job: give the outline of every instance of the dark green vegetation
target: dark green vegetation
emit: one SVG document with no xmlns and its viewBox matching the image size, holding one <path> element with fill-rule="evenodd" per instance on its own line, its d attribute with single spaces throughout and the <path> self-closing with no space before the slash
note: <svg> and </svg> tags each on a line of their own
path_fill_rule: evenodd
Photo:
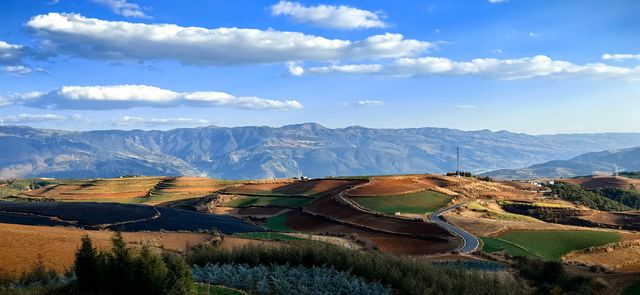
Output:
<svg viewBox="0 0 640 295">
<path fill-rule="evenodd" d="M 624 295 L 635 295 L 640 294 L 640 281 L 638 281 L 626 289 L 625 290 L 623 294 Z"/>
<path fill-rule="evenodd" d="M 594 192 L 607 198 L 615 201 L 635 210 L 640 210 L 640 192 L 637 191 L 625 190 L 614 188 L 601 188 L 594 191 Z"/>
<path fill-rule="evenodd" d="M 523 257 L 516 258 L 516 268 L 519 272 L 520 276 L 532 282 L 537 288 L 537 294 L 571 294 L 592 295 L 601 294 L 605 286 L 595 280 L 580 276 L 573 276 L 569 275 L 564 267 L 560 262 L 550 261 L 545 261 Z"/>
<path fill-rule="evenodd" d="M 285 232 L 293 232 L 294 230 L 284 224 L 287 218 L 288 213 L 284 213 L 277 216 L 272 217 L 268 219 L 264 226 L 265 227 L 269 229 L 274 231 Z"/>
<path fill-rule="evenodd" d="M 577 185 L 562 183 L 551 185 L 550 186 L 554 194 L 556 194 L 561 198 L 572 202 L 579 205 L 583 205 L 593 209 L 605 211 L 617 211 L 630 210 L 632 209 L 618 202 L 584 189 Z"/>
<path fill-rule="evenodd" d="M 388 214 L 393 214 L 397 212 L 405 213 L 422 214 L 434 211 L 447 205 L 453 198 L 444 194 L 429 190 L 419 192 L 407 194 L 370 197 L 360 197 L 352 198 L 355 202 L 362 206 L 372 210 Z"/>
<path fill-rule="evenodd" d="M 247 196 L 243 196 L 228 202 L 227 202 L 222 205 L 229 207 L 238 207 L 261 206 L 275 206 L 282 207 L 295 208 L 300 207 L 306 205 L 312 201 L 312 198 L 296 197 L 263 197 Z"/>
<path fill-rule="evenodd" d="M 521 230 L 523 231 L 510 231 L 502 234 L 496 237 L 481 237 L 484 243 L 483 251 L 488 252 L 494 252 L 504 250 L 512 256 L 523 256 L 534 257 L 557 261 L 564 255 L 572 251 L 602 245 L 619 241 L 621 237 L 618 233 L 612 232 L 590 231 L 575 231 L 553 230 L 529 231 Z"/>
<path fill-rule="evenodd" d="M 350 273 L 368 282 L 379 282 L 383 285 L 391 287 L 397 294 L 522 294 L 522 287 L 509 277 L 500 277 L 496 275 L 484 272 L 475 272 L 452 268 L 438 267 L 412 258 L 389 255 L 376 252 L 355 251 L 326 244 L 304 241 L 292 241 L 290 245 L 279 247 L 261 247 L 253 245 L 227 250 L 211 245 L 201 245 L 187 252 L 187 261 L 191 264 L 203 266 L 209 263 L 216 264 L 246 264 L 250 266 L 288 265 L 293 266 L 303 266 L 309 268 L 323 266 Z"/>
<path fill-rule="evenodd" d="M 176 255 L 166 255 L 162 257 L 152 252 L 146 245 L 139 251 L 135 251 L 127 247 L 125 241 L 118 232 L 112 239 L 113 246 L 111 252 L 101 252 L 96 249 L 88 236 L 83 237 L 81 247 L 76 253 L 76 259 L 74 267 L 77 278 L 77 290 L 85 294 L 189 294 L 195 288 L 189 267 L 181 257 Z"/>
<path fill-rule="evenodd" d="M 242 295 L 247 293 L 241 292 L 241 291 L 229 288 L 220 286 L 213 286 L 208 284 L 196 283 L 195 287 L 196 293 L 196 294 L 209 295 Z"/>
<path fill-rule="evenodd" d="M 193 278 L 197 281 L 215 285 L 221 285 L 243 290 L 253 294 L 344 294 L 391 295 L 391 290 L 376 282 L 370 283 L 353 276 L 347 271 L 338 271 L 329 267 L 312 267 L 281 265 L 272 264 L 268 266 L 263 265 L 251 266 L 244 264 L 231 263 L 227 264 L 208 264 L 204 266 L 193 265 Z"/>
<path fill-rule="evenodd" d="M 630 178 L 633 178 L 640 179 L 640 172 L 620 172 L 619 175 L 622 176 Z"/>
<path fill-rule="evenodd" d="M 296 240 L 302 240 L 301 238 L 290 236 L 285 234 L 270 232 L 259 232 L 255 233 L 238 233 L 234 234 L 234 236 L 246 238 L 265 240 L 279 240 L 283 241 Z"/>
</svg>

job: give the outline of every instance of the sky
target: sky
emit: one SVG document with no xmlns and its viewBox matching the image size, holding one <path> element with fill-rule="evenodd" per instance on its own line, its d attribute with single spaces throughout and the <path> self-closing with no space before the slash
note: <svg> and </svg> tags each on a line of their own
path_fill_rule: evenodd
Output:
<svg viewBox="0 0 640 295">
<path fill-rule="evenodd" d="M 0 0 L 0 124 L 74 130 L 117 129 L 166 129 L 202 126 L 281 126 L 312 121 L 334 129 L 357 125 L 375 128 L 445 127 L 466 130 L 504 130 L 534 134 L 617 132 L 640 132 L 640 0 L 541 0 L 325 1 L 278 1 L 236 0 L 232 1 L 58 0 Z"/>
</svg>

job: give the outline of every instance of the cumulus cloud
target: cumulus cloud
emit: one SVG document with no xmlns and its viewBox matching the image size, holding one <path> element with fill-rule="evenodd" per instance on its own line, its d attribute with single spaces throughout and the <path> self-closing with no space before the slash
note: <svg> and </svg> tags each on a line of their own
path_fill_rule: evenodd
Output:
<svg viewBox="0 0 640 295">
<path fill-rule="evenodd" d="M 357 107 L 358 106 L 381 106 L 385 104 L 384 101 L 378 100 L 360 100 L 356 102 Z"/>
<path fill-rule="evenodd" d="M 9 96 L 10 103 L 34 107 L 53 109 L 124 109 L 143 106 L 154 107 L 195 106 L 229 107 L 247 109 L 274 109 L 279 110 L 300 109 L 304 106 L 295 100 L 273 100 L 250 96 L 246 97 L 238 97 L 224 92 L 210 91 L 186 92 L 177 92 L 147 85 L 115 85 L 113 86 L 65 86 L 47 93 L 34 92 L 13 94 Z"/>
<path fill-rule="evenodd" d="M 23 46 L 19 45 L 10 44 L 4 41 L 0 41 L 0 64 L 7 65 L 16 65 L 22 63 L 23 58 L 27 55 L 27 48 Z"/>
<path fill-rule="evenodd" d="M 356 29 L 383 28 L 388 27 L 386 23 L 382 21 L 383 16 L 377 12 L 373 12 L 343 5 L 338 6 L 328 5 L 304 6 L 295 2 L 282 1 L 270 7 L 273 15 L 277 16 L 281 15 L 290 17 L 294 22 L 310 24 L 314 26 L 335 29 Z"/>
<path fill-rule="evenodd" d="M 213 122 L 205 119 L 181 118 L 145 118 L 137 116 L 124 116 L 113 121 L 114 125 L 137 126 L 194 126 L 209 125 Z"/>
<path fill-rule="evenodd" d="M 335 64 L 329 66 L 311 67 L 302 71 L 306 71 L 310 73 L 317 74 L 345 73 L 348 74 L 372 74 L 381 72 L 383 70 L 383 66 L 378 64 L 358 64 L 336 65 Z"/>
<path fill-rule="evenodd" d="M 635 59 L 636 60 L 640 60 L 640 54 L 610 54 L 606 53 L 602 55 L 602 59 L 605 60 L 623 61 L 624 60 L 631 60 Z"/>
<path fill-rule="evenodd" d="M 224 65 L 266 63 L 312 60 L 317 61 L 377 58 L 393 58 L 417 55 L 432 47 L 432 43 L 404 38 L 401 34 L 390 34 L 375 35 L 359 41 L 332 39 L 295 32 L 233 28 L 222 28 L 210 29 L 199 27 L 183 27 L 171 24 L 151 24 L 109 21 L 86 17 L 76 14 L 49 13 L 31 18 L 26 25 L 44 39 L 46 44 L 54 51 L 90 58 L 99 58 L 115 60 L 173 60 L 186 64 L 209 65 Z"/>
<path fill-rule="evenodd" d="M 447 58 L 437 57 L 402 58 L 395 60 L 391 65 L 381 65 L 377 64 L 371 65 L 371 71 L 350 71 L 349 74 L 377 74 L 404 77 L 444 75 L 455 76 L 475 76 L 485 78 L 512 80 L 517 79 L 526 79 L 540 77 L 563 78 L 579 78 L 583 77 L 602 78 L 629 78 L 635 80 L 640 78 L 640 67 L 633 68 L 612 66 L 601 63 L 590 63 L 582 65 L 578 65 L 565 61 L 557 61 L 543 55 L 513 59 L 480 58 L 469 61 L 454 61 Z M 340 73 L 345 73 L 344 69 L 349 67 L 343 64 L 340 68 L 326 66 L 315 72 L 308 69 L 303 69 L 303 73 L 319 73 L 323 74 Z M 365 69 L 364 65 L 351 65 L 355 68 Z"/>
</svg>

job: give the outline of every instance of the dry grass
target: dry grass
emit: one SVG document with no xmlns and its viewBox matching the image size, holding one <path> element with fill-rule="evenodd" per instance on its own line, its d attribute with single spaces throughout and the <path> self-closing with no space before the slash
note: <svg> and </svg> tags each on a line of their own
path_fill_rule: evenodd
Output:
<svg viewBox="0 0 640 295">
<path fill-rule="evenodd" d="M 36 197 L 51 198 L 60 201 L 94 201 L 117 202 L 134 203 L 143 202 L 153 187 L 165 178 L 161 177 L 134 177 L 130 178 L 124 178 L 104 179 L 80 181 L 72 183 L 49 186 L 32 191 L 23 193 L 23 195 L 30 197 Z"/>
<path fill-rule="evenodd" d="M 86 231 L 74 228 L 15 225 L 11 224 L 0 224 L 0 270 L 15 275 L 27 270 L 41 258 L 43 263 L 48 267 L 58 271 L 64 271 L 72 266 L 76 249 L 80 246 L 81 236 L 86 233 L 90 235 L 96 246 L 102 249 L 107 249 L 111 246 L 110 242 L 113 232 L 109 231 Z M 128 243 L 135 245 L 141 245 L 146 243 L 157 249 L 161 248 L 173 251 L 183 251 L 190 245 L 194 245 L 211 240 L 215 236 L 204 233 L 172 233 L 150 232 L 139 232 L 135 233 L 122 233 Z"/>
<path fill-rule="evenodd" d="M 563 259 L 564 261 L 589 265 L 600 265 L 617 272 L 625 272 L 629 273 L 640 272 L 640 240 L 632 240 L 630 241 L 625 241 L 605 246 L 579 251 L 575 251 L 566 255 Z"/>
</svg>

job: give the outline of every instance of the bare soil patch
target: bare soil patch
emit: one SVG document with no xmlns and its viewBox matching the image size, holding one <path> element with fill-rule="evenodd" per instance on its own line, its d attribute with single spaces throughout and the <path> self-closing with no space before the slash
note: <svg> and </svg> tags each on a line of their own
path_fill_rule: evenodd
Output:
<svg viewBox="0 0 640 295">
<path fill-rule="evenodd" d="M 48 267 L 61 272 L 69 268 L 73 263 L 75 250 L 80 246 L 81 236 L 87 232 L 97 247 L 104 250 L 110 249 L 113 231 L 88 231 L 75 228 L 17 225 L 11 224 L 0 224 L 0 272 L 4 271 L 17 276 L 22 272 L 27 270 L 40 259 Z M 214 236 L 210 234 L 202 233 L 154 232 L 137 232 L 135 233 L 123 233 L 125 240 L 132 245 L 148 244 L 153 248 L 174 251 L 183 251 L 190 245 L 194 245 L 211 240 Z"/>
</svg>

